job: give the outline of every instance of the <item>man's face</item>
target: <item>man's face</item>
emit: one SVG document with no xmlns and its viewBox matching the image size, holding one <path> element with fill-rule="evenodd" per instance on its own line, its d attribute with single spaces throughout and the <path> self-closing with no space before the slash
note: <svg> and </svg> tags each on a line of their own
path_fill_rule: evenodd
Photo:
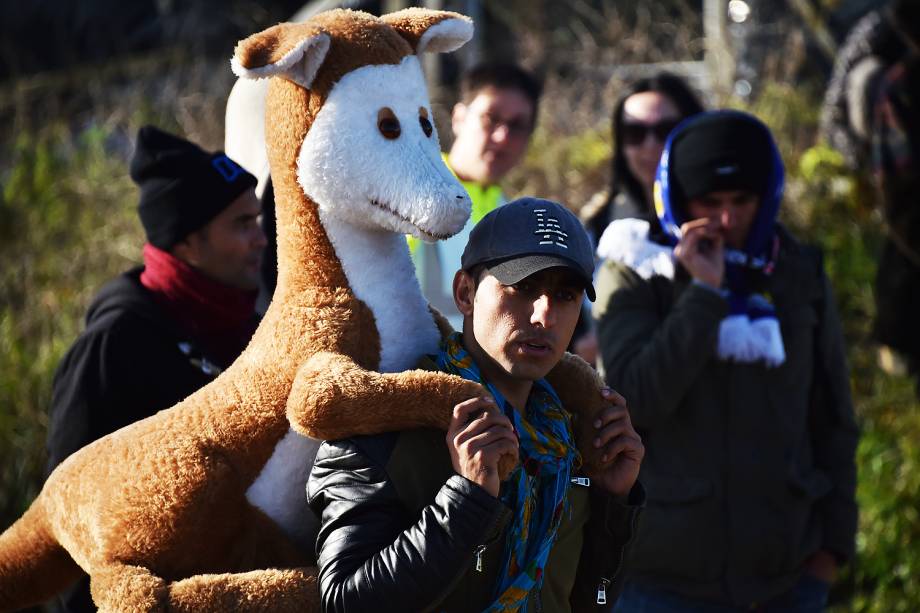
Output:
<svg viewBox="0 0 920 613">
<path fill-rule="evenodd" d="M 522 92 L 516 89 L 500 89 L 488 87 L 479 91 L 469 104 L 458 103 L 454 108 L 452 116 L 452 127 L 455 138 L 449 157 L 452 166 L 462 179 L 482 184 L 495 184 L 522 160 L 534 123 L 534 108 L 529 98 Z"/>
<path fill-rule="evenodd" d="M 455 297 L 458 308 L 464 316 L 464 342 L 487 379 L 499 385 L 503 382 L 532 382 L 544 377 L 560 360 L 570 341 L 577 323 L 584 293 L 582 281 L 569 269 L 558 267 L 537 272 L 514 285 L 503 285 L 492 275 L 487 272 L 481 273 L 478 284 L 467 272 L 459 271 L 455 280 Z"/>
<path fill-rule="evenodd" d="M 708 218 L 717 224 L 728 246 L 735 249 L 743 249 L 756 215 L 759 204 L 759 197 L 753 192 L 742 190 L 712 192 L 701 197 L 693 199 L 688 202 L 688 214 L 691 219 Z"/>
<path fill-rule="evenodd" d="M 244 192 L 204 227 L 188 236 L 173 248 L 173 253 L 206 275 L 229 286 L 245 290 L 258 289 L 262 257 L 267 241 L 259 223 L 261 204 L 252 188 Z"/>
</svg>

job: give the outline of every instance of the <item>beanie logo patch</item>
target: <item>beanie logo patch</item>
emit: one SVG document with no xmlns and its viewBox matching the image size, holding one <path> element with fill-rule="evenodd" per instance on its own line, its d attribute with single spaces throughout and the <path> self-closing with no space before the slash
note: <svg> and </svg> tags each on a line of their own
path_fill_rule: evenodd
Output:
<svg viewBox="0 0 920 613">
<path fill-rule="evenodd" d="M 233 183 L 245 170 L 224 154 L 215 155 L 211 162 L 212 165 L 227 183 Z"/>
<path fill-rule="evenodd" d="M 738 166 L 734 164 L 722 166 L 715 168 L 715 174 L 722 176 L 732 174 L 738 171 Z"/>
<path fill-rule="evenodd" d="M 567 249 L 566 239 L 568 238 L 568 234 L 562 230 L 562 226 L 556 217 L 546 215 L 547 209 L 542 208 L 533 210 L 537 220 L 537 230 L 533 233 L 540 238 L 539 245 L 555 245 Z"/>
</svg>

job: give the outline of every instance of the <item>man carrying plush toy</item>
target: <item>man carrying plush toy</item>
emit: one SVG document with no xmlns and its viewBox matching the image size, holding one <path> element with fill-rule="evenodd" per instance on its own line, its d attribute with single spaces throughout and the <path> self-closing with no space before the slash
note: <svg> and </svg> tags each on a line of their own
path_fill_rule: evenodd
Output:
<svg viewBox="0 0 920 613">
<path fill-rule="evenodd" d="M 141 127 L 129 172 L 140 188 L 139 214 L 148 241 L 143 250 L 144 266 L 128 271 L 105 286 L 90 305 L 84 331 L 64 357 L 55 374 L 48 445 L 48 473 L 77 449 L 107 434 L 171 406 L 211 381 L 242 352 L 256 328 L 255 301 L 259 269 L 266 239 L 257 221 L 262 207 L 254 194 L 255 178 L 221 152 L 207 153 L 192 143 L 151 126 Z M 85 579 L 64 598 L 63 611 L 95 611 Z"/>
<path fill-rule="evenodd" d="M 506 202 L 499 182 L 522 161 L 536 123 L 542 85 L 536 77 L 517 65 L 502 63 L 483 63 L 472 68 L 462 78 L 460 100 L 452 109 L 451 124 L 454 140 L 449 152 L 443 154 L 444 161 L 460 181 L 470 196 L 472 203 L 470 220 L 461 232 L 448 239 L 429 245 L 413 237 L 409 238 L 410 251 L 423 292 L 431 304 L 445 315 L 455 328 L 459 328 L 462 320 L 453 303 L 452 288 L 454 274 L 460 266 L 460 258 L 472 228 L 488 213 Z"/>
<path fill-rule="evenodd" d="M 561 359 L 575 327 L 585 292 L 593 300 L 593 256 L 589 238 L 573 214 L 555 202 L 526 197 L 489 212 L 472 231 L 453 285 L 454 300 L 463 317 L 462 332 L 448 336 L 427 366 L 484 384 L 493 397 L 472 399 L 456 405 L 445 441 L 443 432 L 423 429 L 323 443 L 307 487 L 311 506 L 323 519 L 317 543 L 321 595 L 325 611 L 435 610 L 440 611 L 584 611 L 609 605 L 607 589 L 616 574 L 644 500 L 644 489 L 635 482 L 645 448 L 632 427 L 624 399 L 608 389 L 609 405 L 596 417 L 592 446 L 602 450 L 603 467 L 588 475 L 582 474 L 570 416 L 544 377 Z M 499 479 L 498 459 L 508 452 L 519 456 L 521 464 L 503 484 Z"/>
</svg>

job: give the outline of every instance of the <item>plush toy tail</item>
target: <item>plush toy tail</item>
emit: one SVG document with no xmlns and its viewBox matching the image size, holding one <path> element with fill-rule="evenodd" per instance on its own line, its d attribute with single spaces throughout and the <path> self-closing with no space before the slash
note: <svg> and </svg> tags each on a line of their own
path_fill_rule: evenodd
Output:
<svg viewBox="0 0 920 613">
<path fill-rule="evenodd" d="M 70 556 L 52 535 L 47 524 L 44 508 L 37 499 L 21 518 L 0 535 L 0 611 L 11 611 L 38 604 L 46 601 L 79 578 L 80 569 Z"/>
</svg>

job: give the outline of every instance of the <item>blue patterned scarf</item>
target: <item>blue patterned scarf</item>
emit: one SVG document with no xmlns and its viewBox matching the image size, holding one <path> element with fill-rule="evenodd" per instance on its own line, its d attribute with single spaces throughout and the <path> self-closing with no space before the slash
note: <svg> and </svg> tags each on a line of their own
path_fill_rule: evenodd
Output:
<svg viewBox="0 0 920 613">
<path fill-rule="evenodd" d="M 444 341 L 437 356 L 432 356 L 440 370 L 483 384 L 512 422 L 520 440 L 521 464 L 502 487 L 501 499 L 515 513 L 505 546 L 504 559 L 494 601 L 485 611 L 525 611 L 529 594 L 540 589 L 543 581 L 543 572 L 568 500 L 567 493 L 573 468 L 580 465 L 581 459 L 574 442 L 570 416 L 563 408 L 557 395 L 544 380 L 536 381 L 527 402 L 526 415 L 522 415 L 512 407 L 492 384 L 482 379 L 481 373 L 462 343 L 461 335 L 455 332 Z"/>
</svg>

